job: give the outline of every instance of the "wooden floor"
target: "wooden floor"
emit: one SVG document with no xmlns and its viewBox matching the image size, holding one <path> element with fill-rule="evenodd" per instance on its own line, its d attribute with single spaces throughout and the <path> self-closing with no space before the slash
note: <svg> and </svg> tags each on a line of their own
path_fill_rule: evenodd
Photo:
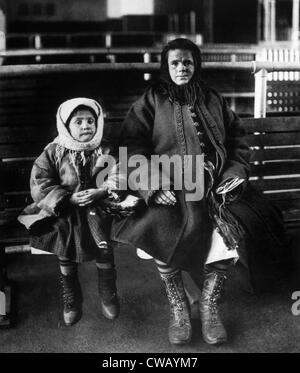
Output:
<svg viewBox="0 0 300 373">
<path fill-rule="evenodd" d="M 152 261 L 139 259 L 132 250 L 122 247 L 116 249 L 116 261 L 118 269 L 118 287 L 121 303 L 121 315 L 116 321 L 105 320 L 99 310 L 96 282 L 96 270 L 93 262 L 81 264 L 79 273 L 84 295 L 83 318 L 73 327 L 64 327 L 62 320 L 58 278 L 57 258 L 51 255 L 9 254 L 8 267 L 13 290 L 12 303 L 12 316 L 13 324 L 11 329 L 0 329 L 0 353 L 13 352 L 35 353 L 50 352 L 75 353 L 79 352 L 110 353 L 178 353 L 227 352 L 231 353 L 244 352 L 300 352 L 300 316 L 293 316 L 291 309 L 293 302 L 291 298 L 293 291 L 300 291 L 300 281 L 284 281 L 271 292 L 262 294 L 251 294 L 245 291 L 248 284 L 246 278 L 238 267 L 231 271 L 226 286 L 222 304 L 223 318 L 229 334 L 229 342 L 219 347 L 206 345 L 202 340 L 199 320 L 193 319 L 193 337 L 190 345 L 181 347 L 169 345 L 167 334 L 169 310 L 163 287 Z"/>
</svg>

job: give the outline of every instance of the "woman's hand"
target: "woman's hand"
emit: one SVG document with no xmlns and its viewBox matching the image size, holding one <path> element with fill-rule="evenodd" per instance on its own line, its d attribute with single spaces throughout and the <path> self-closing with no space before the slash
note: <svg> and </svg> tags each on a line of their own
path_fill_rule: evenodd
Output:
<svg viewBox="0 0 300 373">
<path fill-rule="evenodd" d="M 175 194 L 173 191 L 169 191 L 161 190 L 157 192 L 156 193 L 153 198 L 153 200 L 156 204 L 171 205 L 175 205 L 176 203 L 176 199 Z"/>
<path fill-rule="evenodd" d="M 70 203 L 82 207 L 89 205 L 95 201 L 99 199 L 104 198 L 107 196 L 107 190 L 104 190 L 93 188 L 74 193 L 72 195 L 70 199 Z"/>
</svg>

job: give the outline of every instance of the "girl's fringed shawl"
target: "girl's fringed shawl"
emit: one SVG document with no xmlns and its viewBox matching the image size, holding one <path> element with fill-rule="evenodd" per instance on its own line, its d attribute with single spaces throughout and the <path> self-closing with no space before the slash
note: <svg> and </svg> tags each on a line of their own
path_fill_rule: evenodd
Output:
<svg viewBox="0 0 300 373">
<path fill-rule="evenodd" d="M 56 142 L 55 158 L 57 167 L 59 167 L 61 163 L 62 158 L 66 155 L 68 154 L 69 159 L 75 170 L 78 172 L 78 164 L 82 164 L 84 167 L 87 163 L 89 159 L 90 161 L 91 168 L 95 165 L 97 160 L 99 156 L 102 156 L 102 149 L 100 146 L 92 151 L 92 152 L 87 153 L 86 151 L 77 151 L 68 149 L 60 144 L 59 142 Z M 88 153 L 88 158 L 87 156 Z"/>
</svg>

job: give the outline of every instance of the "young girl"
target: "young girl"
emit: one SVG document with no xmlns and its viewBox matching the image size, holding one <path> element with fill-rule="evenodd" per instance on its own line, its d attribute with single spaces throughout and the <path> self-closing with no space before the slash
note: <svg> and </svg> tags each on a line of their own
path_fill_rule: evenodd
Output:
<svg viewBox="0 0 300 373">
<path fill-rule="evenodd" d="M 62 287 L 64 309 L 63 314 L 65 325 L 72 325 L 80 319 L 82 311 L 82 295 L 77 273 L 77 263 L 95 259 L 98 273 L 98 286 L 101 302 L 102 315 L 110 319 L 118 317 L 119 311 L 113 253 L 108 241 L 110 222 L 110 216 L 101 209 L 101 202 L 108 197 L 113 200 L 118 195 L 110 190 L 116 185 L 116 174 L 110 174 L 103 184 L 97 188 L 95 183 L 97 163 L 104 156 L 104 150 L 100 145 L 103 132 L 103 115 L 101 107 L 95 100 L 87 98 L 73 98 L 61 104 L 57 112 L 57 126 L 58 136 L 44 150 L 34 163 L 31 174 L 30 183 L 32 197 L 34 202 L 24 213 L 38 212 L 34 221 L 29 227 L 31 247 L 53 253 L 58 256 L 61 274 L 60 279 Z"/>
</svg>

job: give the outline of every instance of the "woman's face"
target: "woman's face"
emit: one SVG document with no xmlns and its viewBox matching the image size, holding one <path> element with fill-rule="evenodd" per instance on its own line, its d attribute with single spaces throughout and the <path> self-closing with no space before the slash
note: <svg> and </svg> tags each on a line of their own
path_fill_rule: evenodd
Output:
<svg viewBox="0 0 300 373">
<path fill-rule="evenodd" d="M 87 142 L 91 140 L 94 136 L 96 132 L 96 127 L 95 118 L 91 111 L 87 110 L 77 110 L 72 116 L 69 125 L 69 130 L 72 137 L 76 140 L 82 142 Z"/>
<path fill-rule="evenodd" d="M 169 74 L 173 82 L 177 85 L 182 85 L 186 84 L 190 81 L 193 76 L 195 70 L 194 61 L 192 54 L 189 50 L 176 49 L 168 51 L 168 62 Z"/>
</svg>

